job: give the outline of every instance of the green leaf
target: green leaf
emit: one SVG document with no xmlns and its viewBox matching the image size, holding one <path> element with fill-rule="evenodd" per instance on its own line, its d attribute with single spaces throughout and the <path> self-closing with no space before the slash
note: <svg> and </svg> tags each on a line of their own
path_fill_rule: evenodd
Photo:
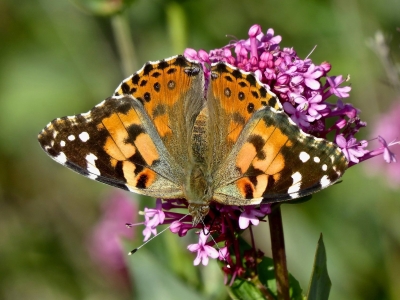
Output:
<svg viewBox="0 0 400 300">
<path fill-rule="evenodd" d="M 163 263 L 159 261 L 157 257 L 152 254 L 144 248 L 143 248 L 131 256 L 126 255 L 126 260 L 129 271 L 131 281 L 134 288 L 135 295 L 134 299 L 160 299 L 167 300 L 183 299 L 200 300 L 205 298 L 201 297 L 199 292 L 192 288 L 186 283 L 176 276 L 171 270 L 167 269 Z"/>
<path fill-rule="evenodd" d="M 258 288 L 255 286 L 253 282 L 240 279 L 236 279 L 229 290 L 228 291 L 229 294 L 232 299 L 266 299 Z"/>
<path fill-rule="evenodd" d="M 325 246 L 324 246 L 322 234 L 321 234 L 316 251 L 314 263 L 313 270 L 309 286 L 309 290 L 307 300 L 328 300 L 331 286 L 332 285 L 328 274 L 327 267 L 327 260 Z"/>
<path fill-rule="evenodd" d="M 273 298 L 277 299 L 277 293 L 274 269 L 273 259 L 268 257 L 263 257 L 261 262 L 258 265 L 258 276 L 254 276 L 252 280 L 236 279 L 232 285 L 229 291 L 230 294 L 233 299 L 270 299 L 265 296 L 265 292 L 269 293 Z M 295 300 L 303 300 L 304 298 L 299 282 L 289 273 L 290 299 Z M 240 238 L 240 246 L 241 250 L 251 248 L 244 240 Z"/>
</svg>

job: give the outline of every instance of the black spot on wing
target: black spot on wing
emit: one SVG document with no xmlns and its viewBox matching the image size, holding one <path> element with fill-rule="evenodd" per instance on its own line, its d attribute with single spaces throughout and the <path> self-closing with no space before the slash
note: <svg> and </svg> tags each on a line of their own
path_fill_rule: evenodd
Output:
<svg viewBox="0 0 400 300">
<path fill-rule="evenodd" d="M 268 105 L 272 107 L 275 107 L 277 103 L 277 98 L 275 97 L 271 97 L 268 102 Z"/>
<path fill-rule="evenodd" d="M 252 94 L 254 98 L 258 99 L 259 98 L 259 94 L 255 91 L 251 91 L 251 95 Z"/>
<path fill-rule="evenodd" d="M 236 69 L 234 69 L 231 74 L 237 79 L 242 78 L 242 72 L 240 70 Z"/>
<path fill-rule="evenodd" d="M 141 174 L 138 179 L 136 184 L 136 188 L 141 189 L 145 189 L 146 187 L 147 182 L 149 178 L 148 177 L 146 174 Z"/>
<path fill-rule="evenodd" d="M 185 67 L 189 65 L 189 63 L 187 59 L 184 56 L 180 55 L 176 57 L 175 61 L 173 61 L 173 65 L 181 67 Z"/>
<path fill-rule="evenodd" d="M 147 76 L 153 69 L 154 68 L 152 64 L 150 63 L 146 63 L 143 69 L 143 75 Z"/>
<path fill-rule="evenodd" d="M 131 80 L 134 85 L 137 85 L 139 82 L 140 78 L 139 74 L 134 74 L 136 75 L 133 75 Z"/>
<path fill-rule="evenodd" d="M 175 68 L 170 68 L 169 70 L 168 68 L 167 74 L 172 74 L 176 72 L 178 70 Z"/>
<path fill-rule="evenodd" d="M 251 184 L 247 183 L 246 185 L 245 183 L 244 189 L 245 195 L 245 199 L 252 199 L 254 198 L 253 194 L 254 194 L 253 186 Z"/>
<path fill-rule="evenodd" d="M 230 82 L 233 82 L 233 80 L 231 76 L 227 75 L 223 77 L 225 78 L 225 79 Z"/>
<path fill-rule="evenodd" d="M 142 126 L 135 124 L 131 125 L 127 128 L 128 135 L 128 137 L 125 141 L 125 143 L 127 143 L 134 144 L 134 143 L 136 139 L 140 134 L 145 133 L 145 131 Z"/>
<path fill-rule="evenodd" d="M 157 65 L 157 69 L 163 70 L 167 68 L 168 66 L 169 68 L 169 63 L 164 60 L 160 60 L 162 61 L 159 61 Z"/>
<path fill-rule="evenodd" d="M 250 74 L 249 73 L 246 77 L 246 79 L 250 84 L 252 86 L 256 86 L 256 79 L 254 75 Z"/>
<path fill-rule="evenodd" d="M 219 73 L 225 73 L 229 70 L 227 70 L 227 66 L 223 63 L 220 63 L 216 64 L 213 68 L 216 70 L 213 70 L 214 72 Z"/>
<path fill-rule="evenodd" d="M 121 88 L 124 94 L 126 94 L 130 92 L 130 88 L 128 84 L 125 82 L 123 84 L 122 82 Z"/>
</svg>

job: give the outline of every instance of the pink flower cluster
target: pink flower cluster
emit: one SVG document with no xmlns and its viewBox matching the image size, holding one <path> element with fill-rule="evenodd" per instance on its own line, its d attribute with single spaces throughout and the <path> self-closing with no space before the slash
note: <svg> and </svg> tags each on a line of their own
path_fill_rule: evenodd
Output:
<svg viewBox="0 0 400 300">
<path fill-rule="evenodd" d="M 349 80 L 342 76 L 328 76 L 331 66 L 328 62 L 324 62 L 319 65 L 315 65 L 310 58 L 300 59 L 293 48 L 286 48 L 280 49 L 281 36 L 274 36 L 274 30 L 269 28 L 264 35 L 259 25 L 253 25 L 248 31 L 249 39 L 234 41 L 219 49 L 212 50 L 208 53 L 203 50 L 186 49 L 184 55 L 190 59 L 200 61 L 207 72 L 206 65 L 222 61 L 226 62 L 245 71 L 253 72 L 261 82 L 269 86 L 272 91 L 278 96 L 286 112 L 297 125 L 307 133 L 326 139 L 329 133 L 334 132 L 334 141 L 344 152 L 351 166 L 367 159 L 390 151 L 387 144 L 383 139 L 379 139 L 381 147 L 373 151 L 367 150 L 368 142 L 364 140 L 359 141 L 354 137 L 360 129 L 366 126 L 366 123 L 360 120 L 359 115 L 360 111 L 348 103 L 343 103 L 342 99 L 349 97 L 351 86 L 342 85 Z M 332 96 L 338 97 L 335 103 L 326 102 Z M 328 118 L 333 120 L 333 126 L 326 127 L 327 122 Z M 389 163 L 394 161 L 390 158 Z"/>
<path fill-rule="evenodd" d="M 332 65 L 326 62 L 316 65 L 308 58 L 300 59 L 293 48 L 286 48 L 280 49 L 279 44 L 283 38 L 274 35 L 273 29 L 268 29 L 264 35 L 259 25 L 253 25 L 248 32 L 249 38 L 245 40 L 236 40 L 221 48 L 207 52 L 203 50 L 186 49 L 184 54 L 187 58 L 201 62 L 207 79 L 210 72 L 208 66 L 213 63 L 223 61 L 243 70 L 255 73 L 259 80 L 270 87 L 280 100 L 285 111 L 298 126 L 306 132 L 318 137 L 325 138 L 330 134 L 334 136 L 333 141 L 340 147 L 347 158 L 350 166 L 375 156 L 382 155 L 387 162 L 394 162 L 395 158 L 389 148 L 392 144 L 388 144 L 382 137 L 378 138 L 380 145 L 377 149 L 367 150 L 368 142 L 364 140 L 358 141 L 354 135 L 367 124 L 359 119 L 359 111 L 350 104 L 345 103 L 341 100 L 348 97 L 351 87 L 344 84 L 348 81 L 346 77 L 328 75 Z M 145 209 L 145 228 L 143 232 L 146 241 L 153 234 L 157 233 L 157 226 L 161 224 L 170 224 L 170 231 L 184 237 L 189 230 L 194 229 L 199 233 L 199 242 L 188 246 L 189 251 L 196 252 L 197 256 L 194 263 L 206 265 L 210 258 L 218 258 L 225 261 L 230 267 L 224 268 L 225 274 L 230 275 L 232 283 L 236 276 L 240 276 L 244 271 L 244 264 L 248 265 L 257 260 L 251 255 L 245 255 L 241 258 L 237 236 L 242 231 L 252 225 L 256 226 L 270 211 L 270 205 L 242 207 L 220 205 L 216 203 L 211 203 L 209 215 L 204 219 L 204 223 L 193 227 L 191 216 L 173 211 L 182 208 L 187 209 L 188 205 L 184 199 L 162 201 L 158 198 L 156 209 Z M 328 98 L 337 97 L 336 103 L 327 102 Z M 327 128 L 326 124 L 333 124 Z"/>
</svg>

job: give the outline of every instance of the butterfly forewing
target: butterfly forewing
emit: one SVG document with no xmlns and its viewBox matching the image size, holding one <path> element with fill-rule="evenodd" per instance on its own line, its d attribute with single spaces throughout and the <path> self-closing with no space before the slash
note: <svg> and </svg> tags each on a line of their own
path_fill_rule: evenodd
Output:
<svg viewBox="0 0 400 300">
<path fill-rule="evenodd" d="M 185 168 L 189 159 L 188 145 L 190 145 L 191 133 L 196 118 L 203 106 L 205 101 L 204 88 L 204 74 L 203 70 L 199 64 L 194 62 L 189 61 L 182 56 L 176 56 L 171 58 L 152 63 L 146 63 L 142 69 L 130 77 L 124 80 L 116 90 L 115 95 L 126 95 L 132 96 L 141 102 L 151 121 L 154 125 L 165 146 L 168 150 L 171 157 L 173 158 L 180 168 Z M 184 177 L 179 180 L 184 182 Z"/>
<path fill-rule="evenodd" d="M 112 97 L 104 101 L 85 114 L 57 119 L 50 123 L 39 135 L 39 141 L 42 147 L 53 159 L 75 171 L 92 179 L 121 188 L 152 196 L 164 196 L 168 198 L 182 196 L 181 188 L 174 183 L 182 170 L 171 168 L 173 163 L 149 119 L 144 111 L 140 102 L 131 97 Z"/>
<path fill-rule="evenodd" d="M 210 83 L 207 100 L 207 104 L 209 116 L 209 143 L 215 151 L 212 156 L 213 160 L 213 170 L 217 169 L 231 151 L 244 127 L 254 113 L 261 108 L 265 106 L 270 106 L 280 111 L 281 106 L 275 95 L 269 91 L 269 89 L 255 78 L 254 74 L 242 71 L 230 65 L 221 62 L 213 65 L 211 69 Z"/>
</svg>

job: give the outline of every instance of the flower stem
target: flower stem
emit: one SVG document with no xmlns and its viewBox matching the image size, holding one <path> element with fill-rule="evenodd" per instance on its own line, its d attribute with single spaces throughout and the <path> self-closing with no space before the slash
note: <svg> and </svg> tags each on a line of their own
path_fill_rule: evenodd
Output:
<svg viewBox="0 0 400 300">
<path fill-rule="evenodd" d="M 285 249 L 283 228 L 281 211 L 280 208 L 280 204 L 273 204 L 271 207 L 271 212 L 268 216 L 269 224 L 270 228 L 271 242 L 272 253 L 274 262 L 274 266 L 276 282 L 277 288 L 278 300 L 289 300 L 289 284 L 287 266 Z"/>
<path fill-rule="evenodd" d="M 113 16 L 111 19 L 112 28 L 115 40 L 116 45 L 119 53 L 120 58 L 121 68 L 125 76 L 131 75 L 133 71 L 137 69 L 137 66 L 135 58 L 135 51 L 131 35 L 129 24 L 127 18 L 126 13 L 122 12 Z"/>
</svg>

